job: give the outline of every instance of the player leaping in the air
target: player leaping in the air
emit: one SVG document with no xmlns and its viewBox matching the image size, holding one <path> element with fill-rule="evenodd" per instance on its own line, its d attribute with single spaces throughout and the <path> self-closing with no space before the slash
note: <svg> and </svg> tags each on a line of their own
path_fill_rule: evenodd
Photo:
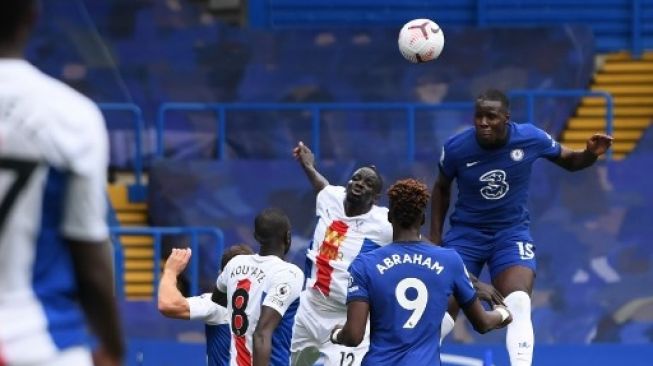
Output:
<svg viewBox="0 0 653 366">
<path fill-rule="evenodd" d="M 345 323 L 346 315 L 346 294 L 349 277 L 347 269 L 357 255 L 387 244 L 392 241 L 392 228 L 387 219 L 387 208 L 375 205 L 382 188 L 382 180 L 374 167 L 363 167 L 356 170 L 345 187 L 331 185 L 315 168 L 313 155 L 309 148 L 300 142 L 293 152 L 316 192 L 316 213 L 318 220 L 314 233 L 313 240 L 307 251 L 307 260 L 311 267 L 307 271 L 308 280 L 302 297 L 293 330 L 292 353 L 293 366 L 313 365 L 321 352 L 325 358 L 325 366 L 359 365 L 368 348 L 369 342 L 367 336 L 356 348 L 350 348 L 328 342 L 329 335 L 334 326 Z"/>
<path fill-rule="evenodd" d="M 363 360 L 362 365 L 378 366 L 421 365 L 440 366 L 440 322 L 447 309 L 449 295 L 453 295 L 459 302 L 475 329 L 481 333 L 504 326 L 510 322 L 510 314 L 502 305 L 495 305 L 494 311 L 485 311 L 477 297 L 460 256 L 453 250 L 436 246 L 421 237 L 420 230 L 424 222 L 429 196 L 427 185 L 412 179 L 397 181 L 388 191 L 390 203 L 388 218 L 394 230 L 393 242 L 385 247 L 359 255 L 353 262 L 349 270 L 351 277 L 348 289 L 346 324 L 335 327 L 330 337 L 332 342 L 349 346 L 356 346 L 363 340 L 368 316 L 370 324 L 370 348 Z"/>
<path fill-rule="evenodd" d="M 574 151 L 560 145 L 545 132 L 531 124 L 518 124 L 510 121 L 509 103 L 507 98 L 501 91 L 489 90 L 477 97 L 475 107 L 474 128 L 470 128 L 450 138 L 444 145 L 439 165 L 439 177 L 433 188 L 432 199 L 432 217 L 430 235 L 431 241 L 456 250 L 461 256 L 471 274 L 478 277 L 484 264 L 488 265 L 493 286 L 505 297 L 504 301 L 515 320 L 507 328 L 506 343 L 512 366 L 531 365 L 532 360 L 534 337 L 531 319 L 531 296 L 536 269 L 535 248 L 529 229 L 529 215 L 526 207 L 531 168 L 534 161 L 542 156 L 569 171 L 576 171 L 591 166 L 612 144 L 612 137 L 604 134 L 595 134 L 588 139 L 586 149 L 582 151 Z M 442 232 L 445 216 L 449 207 L 451 186 L 455 178 L 458 186 L 458 199 L 450 220 L 451 227 L 442 241 Z M 446 315 L 443 321 L 443 336 L 453 328 L 453 320 Z M 454 305 L 450 310 L 452 317 L 458 313 Z"/>
</svg>

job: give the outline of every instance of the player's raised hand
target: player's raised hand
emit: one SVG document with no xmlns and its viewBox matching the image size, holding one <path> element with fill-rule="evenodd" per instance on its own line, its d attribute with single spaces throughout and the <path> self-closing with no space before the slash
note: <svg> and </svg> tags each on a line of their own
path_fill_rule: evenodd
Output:
<svg viewBox="0 0 653 366">
<path fill-rule="evenodd" d="M 480 300 L 484 301 L 490 305 L 496 305 L 505 306 L 503 301 L 504 299 L 500 292 L 492 286 L 478 280 L 474 282 L 474 286 L 477 292 L 477 295 Z"/>
<path fill-rule="evenodd" d="M 192 253 L 190 248 L 184 248 L 182 249 L 174 248 L 166 261 L 164 268 L 164 272 L 169 272 L 175 275 L 179 275 L 186 267 L 190 259 Z"/>
<path fill-rule="evenodd" d="M 293 155 L 302 165 L 306 166 L 310 166 L 314 165 L 314 156 L 311 150 L 300 140 L 298 144 L 293 150 Z"/>
<path fill-rule="evenodd" d="M 613 137 L 605 134 L 599 134 L 597 133 L 590 137 L 587 142 L 586 146 L 586 150 L 596 156 L 599 156 L 603 154 L 609 149 L 613 142 Z"/>
</svg>

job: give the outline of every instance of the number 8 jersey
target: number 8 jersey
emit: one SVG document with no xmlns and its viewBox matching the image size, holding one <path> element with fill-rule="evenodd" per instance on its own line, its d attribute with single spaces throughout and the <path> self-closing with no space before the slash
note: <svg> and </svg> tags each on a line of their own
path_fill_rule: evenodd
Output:
<svg viewBox="0 0 653 366">
<path fill-rule="evenodd" d="M 290 347 L 292 327 L 296 311 L 299 304 L 299 297 L 304 281 L 304 276 L 301 270 L 293 264 L 284 261 L 276 256 L 264 256 L 256 255 L 240 255 L 233 258 L 223 270 L 217 280 L 217 286 L 218 290 L 226 293 L 228 300 L 227 308 L 229 313 L 229 320 L 232 336 L 230 352 L 230 366 L 252 366 L 253 346 L 252 335 L 256 329 L 262 306 L 267 306 L 277 311 L 283 317 L 272 336 L 272 351 L 269 365 L 280 366 L 290 365 Z"/>
<path fill-rule="evenodd" d="M 351 277 L 348 289 L 348 303 L 354 301 L 364 301 L 369 303 L 370 311 L 370 347 L 362 362 L 362 366 L 403 365 L 423 365 L 436 366 L 440 365 L 439 349 L 440 327 L 442 319 L 447 308 L 449 296 L 453 294 L 463 308 L 475 299 L 476 295 L 460 256 L 453 250 L 440 247 L 428 242 L 395 242 L 387 246 L 358 256 L 349 268 Z"/>
</svg>

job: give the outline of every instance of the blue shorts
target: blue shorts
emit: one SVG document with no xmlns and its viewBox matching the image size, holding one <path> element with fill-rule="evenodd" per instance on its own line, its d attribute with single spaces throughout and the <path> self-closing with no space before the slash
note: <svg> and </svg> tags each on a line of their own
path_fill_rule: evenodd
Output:
<svg viewBox="0 0 653 366">
<path fill-rule="evenodd" d="M 536 271 L 535 247 L 528 227 L 524 225 L 493 232 L 482 231 L 468 227 L 455 227 L 450 229 L 445 236 L 441 246 L 455 249 L 462 258 L 468 271 L 476 277 L 480 275 L 483 265 L 487 263 L 492 279 L 508 268 L 515 266 L 524 266 Z"/>
</svg>

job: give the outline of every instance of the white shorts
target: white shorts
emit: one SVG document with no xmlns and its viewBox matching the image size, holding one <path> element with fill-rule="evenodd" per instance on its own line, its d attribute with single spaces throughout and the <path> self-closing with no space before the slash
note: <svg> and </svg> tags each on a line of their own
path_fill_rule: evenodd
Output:
<svg viewBox="0 0 653 366">
<path fill-rule="evenodd" d="M 324 366 L 359 366 L 369 347 L 369 323 L 364 338 L 358 347 L 349 347 L 333 344 L 329 338 L 331 332 L 336 325 L 344 325 L 346 321 L 346 312 L 335 312 L 318 309 L 306 298 L 306 290 L 301 295 L 300 304 L 295 319 L 292 335 L 291 351 L 293 355 L 293 366 L 302 366 L 313 365 L 320 352 L 324 358 Z"/>
</svg>

